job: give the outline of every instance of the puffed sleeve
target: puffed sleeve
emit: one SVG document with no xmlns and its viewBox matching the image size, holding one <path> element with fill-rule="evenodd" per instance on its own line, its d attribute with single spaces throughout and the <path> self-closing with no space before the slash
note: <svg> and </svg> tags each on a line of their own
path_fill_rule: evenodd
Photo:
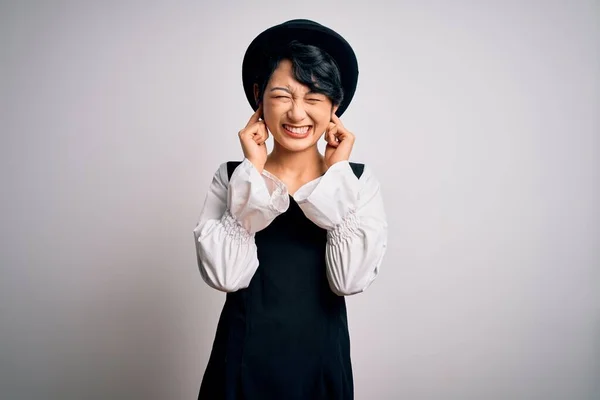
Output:
<svg viewBox="0 0 600 400">
<path fill-rule="evenodd" d="M 331 289 L 338 295 L 350 295 L 362 292 L 367 289 L 377 276 L 387 245 L 387 221 L 379 183 L 369 167 L 365 166 L 360 179 L 354 174 L 348 160 L 333 164 L 322 177 L 303 186 L 293 196 L 307 217 L 320 227 L 327 230 L 326 260 L 328 277 Z"/>
<path fill-rule="evenodd" d="M 245 160 L 236 168 L 229 181 L 227 173 L 227 164 L 223 163 L 214 175 L 197 224 L 193 231 L 195 240 L 198 264 L 202 278 L 210 286 L 218 290 L 230 292 L 239 290 L 248 286 L 258 266 L 257 251 L 255 241 L 255 233 L 265 228 L 280 214 L 287 210 L 289 203 L 288 191 L 282 183 L 273 180 L 265 174 L 261 175 L 249 160 Z"/>
</svg>

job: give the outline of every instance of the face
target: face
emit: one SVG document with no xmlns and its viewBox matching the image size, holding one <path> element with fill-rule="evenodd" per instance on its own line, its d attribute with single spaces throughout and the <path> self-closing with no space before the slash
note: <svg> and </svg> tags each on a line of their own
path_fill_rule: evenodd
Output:
<svg viewBox="0 0 600 400">
<path fill-rule="evenodd" d="M 291 151 L 302 151 L 316 144 L 327 128 L 331 120 L 332 113 L 336 111 L 338 107 L 333 107 L 331 100 L 326 95 L 310 92 L 309 88 L 295 80 L 292 70 L 292 63 L 288 60 L 282 60 L 272 75 L 268 83 L 263 96 L 263 112 L 265 122 L 275 141 L 281 146 Z"/>
</svg>

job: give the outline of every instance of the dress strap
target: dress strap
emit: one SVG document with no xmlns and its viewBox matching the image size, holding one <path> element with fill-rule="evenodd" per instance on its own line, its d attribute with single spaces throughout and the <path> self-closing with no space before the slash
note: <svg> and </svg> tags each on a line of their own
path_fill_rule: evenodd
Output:
<svg viewBox="0 0 600 400">
<path fill-rule="evenodd" d="M 241 161 L 228 161 L 227 163 L 227 167 L 228 179 L 231 179 L 231 177 L 236 168 L 243 162 Z"/>
<path fill-rule="evenodd" d="M 351 162 L 349 163 L 356 177 L 360 179 L 364 170 L 364 164 Z"/>
</svg>

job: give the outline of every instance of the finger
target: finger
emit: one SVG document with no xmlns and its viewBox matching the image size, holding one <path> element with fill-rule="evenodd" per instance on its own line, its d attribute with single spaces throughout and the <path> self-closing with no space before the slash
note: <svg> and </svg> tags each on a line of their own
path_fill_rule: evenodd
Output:
<svg viewBox="0 0 600 400">
<path fill-rule="evenodd" d="M 343 159 L 348 159 L 353 148 L 355 139 L 354 136 L 347 132 L 338 132 L 338 136 L 339 140 L 337 148 L 338 155 Z"/>
<path fill-rule="evenodd" d="M 239 136 L 241 139 L 245 139 L 249 137 L 253 137 L 255 132 L 258 128 L 258 122 L 253 123 L 247 126 L 239 132 Z"/>
<path fill-rule="evenodd" d="M 264 122 L 259 120 L 257 130 L 254 134 L 253 139 L 256 143 L 260 145 L 264 143 L 268 138 L 268 131 Z"/>
<path fill-rule="evenodd" d="M 334 123 L 343 130 L 345 128 L 342 122 L 339 118 L 334 112 L 332 115 L 331 121 Z"/>
<path fill-rule="evenodd" d="M 334 114 L 333 114 L 332 118 L 333 122 L 337 128 L 336 133 L 336 142 L 340 142 L 345 139 L 347 134 L 351 134 L 344 126 L 340 119 Z"/>
<path fill-rule="evenodd" d="M 260 128 L 259 128 L 252 138 L 258 145 L 262 144 L 264 141 L 264 134 Z"/>
<path fill-rule="evenodd" d="M 250 127 L 253 124 L 259 121 L 262 114 L 262 105 L 263 103 L 261 102 L 258 107 L 257 109 L 251 117 L 246 126 L 246 128 Z"/>
<path fill-rule="evenodd" d="M 252 140 L 255 144 L 260 137 L 259 128 L 260 130 L 260 125 L 263 121 L 260 121 L 253 124 L 239 132 L 239 137 L 241 142 L 243 142 L 247 143 Z"/>
<path fill-rule="evenodd" d="M 335 128 L 332 132 L 331 140 L 333 144 L 337 146 L 345 137 L 345 133 L 344 131 L 339 129 L 336 124 L 336 130 Z"/>
<path fill-rule="evenodd" d="M 337 136 L 340 142 L 343 141 L 347 141 L 354 142 L 355 136 L 352 132 L 345 128 L 337 116 L 335 116 L 335 119 L 339 122 L 335 123 L 338 128 L 337 132 Z"/>
<path fill-rule="evenodd" d="M 260 137 L 260 143 L 258 144 L 261 144 L 265 143 L 269 136 L 269 133 L 265 123 L 262 120 L 261 122 L 261 126 L 259 127 Z"/>
<path fill-rule="evenodd" d="M 262 123 L 263 126 L 265 122 L 260 120 L 250 124 L 240 131 L 241 136 L 242 135 L 255 135 L 258 131 Z"/>
<path fill-rule="evenodd" d="M 336 134 L 334 133 L 328 133 L 325 139 L 328 146 L 338 147 L 339 143 L 336 138 Z"/>
<path fill-rule="evenodd" d="M 330 122 L 327 129 L 325 133 L 325 141 L 329 144 L 333 146 L 337 146 L 337 141 L 335 140 L 335 136 L 337 133 L 337 127 L 334 123 Z"/>
</svg>

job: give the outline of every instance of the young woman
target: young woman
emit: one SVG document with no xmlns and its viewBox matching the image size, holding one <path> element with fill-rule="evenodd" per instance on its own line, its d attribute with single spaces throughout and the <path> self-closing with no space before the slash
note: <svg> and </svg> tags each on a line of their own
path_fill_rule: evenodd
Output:
<svg viewBox="0 0 600 400">
<path fill-rule="evenodd" d="M 208 365 L 200 388 L 199 399 L 292 400 L 353 399 L 353 382 L 345 296 L 363 292 L 375 279 L 386 249 L 387 225 L 378 181 L 366 165 L 348 162 L 355 138 L 339 119 L 354 95 L 358 76 L 358 65 L 352 48 L 339 34 L 310 20 L 292 20 L 264 31 L 249 46 L 243 61 L 243 82 L 246 95 L 255 112 L 239 135 L 244 161 L 223 163 L 215 174 L 194 234 L 201 276 L 209 286 L 227 293 Z M 317 143 L 322 136 L 327 143 L 324 155 L 319 154 Z M 270 132 L 275 147 L 269 155 L 265 143 Z"/>
</svg>

